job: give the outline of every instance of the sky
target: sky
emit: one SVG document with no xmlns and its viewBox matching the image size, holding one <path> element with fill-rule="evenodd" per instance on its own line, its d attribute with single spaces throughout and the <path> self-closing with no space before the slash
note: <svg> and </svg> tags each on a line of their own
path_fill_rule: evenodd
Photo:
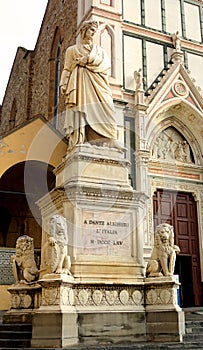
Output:
<svg viewBox="0 0 203 350">
<path fill-rule="evenodd" d="M 17 49 L 20 46 L 30 50 L 33 50 L 35 46 L 43 18 L 48 0 L 1 0 L 0 3 L 0 103 L 1 105 L 9 78 L 10 73 L 15 57 Z"/>
</svg>

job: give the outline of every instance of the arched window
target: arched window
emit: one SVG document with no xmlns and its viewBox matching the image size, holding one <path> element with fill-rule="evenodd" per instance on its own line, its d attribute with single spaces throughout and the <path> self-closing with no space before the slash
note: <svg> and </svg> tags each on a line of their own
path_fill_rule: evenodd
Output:
<svg viewBox="0 0 203 350">
<path fill-rule="evenodd" d="M 57 129 L 58 123 L 58 109 L 59 95 L 59 91 L 60 73 L 60 57 L 61 49 L 60 44 L 59 44 L 56 57 L 55 64 L 55 76 L 54 93 L 54 125 Z"/>
<path fill-rule="evenodd" d="M 14 98 L 12 105 L 10 116 L 9 125 L 9 129 L 11 129 L 15 127 L 16 122 L 17 108 L 16 99 Z"/>
<path fill-rule="evenodd" d="M 106 25 L 104 24 L 100 26 L 100 44 L 106 51 L 110 60 L 111 64 L 111 71 L 110 73 L 111 77 L 115 77 L 115 34 L 113 29 L 110 25 Z"/>
<path fill-rule="evenodd" d="M 58 27 L 57 26 L 55 33 L 52 43 L 49 62 L 50 64 L 50 69 L 49 90 L 49 101 L 48 112 L 49 120 L 52 120 L 55 127 L 57 128 L 58 124 L 58 112 L 59 94 L 59 90 L 60 70 L 60 66 L 61 44 L 61 40 L 60 31 Z"/>
</svg>

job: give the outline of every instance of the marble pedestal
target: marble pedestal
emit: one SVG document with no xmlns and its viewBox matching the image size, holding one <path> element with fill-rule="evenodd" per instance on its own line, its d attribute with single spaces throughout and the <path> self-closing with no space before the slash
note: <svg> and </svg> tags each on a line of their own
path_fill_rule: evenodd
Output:
<svg viewBox="0 0 203 350">
<path fill-rule="evenodd" d="M 147 196 L 143 193 L 134 191 L 128 181 L 128 163 L 120 150 L 83 144 L 76 146 L 73 151 L 66 155 L 62 163 L 55 169 L 56 179 L 56 188 L 50 193 L 38 201 L 38 205 L 41 211 L 43 224 L 42 241 L 42 247 L 47 239 L 46 229 L 49 218 L 56 214 L 63 215 L 67 219 L 69 242 L 68 251 L 71 261 L 71 271 L 73 278 L 63 275 L 45 275 L 43 263 L 44 259 L 42 249 L 40 281 L 42 288 L 42 304 L 33 319 L 33 331 L 32 346 L 37 348 L 44 347 L 53 348 L 66 346 L 79 343 L 90 344 L 102 344 L 143 341 L 149 339 L 159 341 L 163 332 L 167 333 L 166 339 L 181 341 L 183 331 L 181 327 L 182 321 L 181 317 L 182 313 L 174 297 L 175 281 L 169 280 L 144 279 L 143 246 L 143 217 L 145 203 Z M 164 313 L 173 319 L 174 333 L 171 337 L 164 328 L 164 321 L 159 325 L 156 321 L 158 316 Z M 155 300 L 162 300 L 159 305 Z"/>
<path fill-rule="evenodd" d="M 67 275 L 51 274 L 46 276 L 38 282 L 42 285 L 42 302 L 40 307 L 34 317 L 32 325 L 33 325 L 31 346 L 37 348 L 45 347 L 46 348 L 61 348 L 78 343 L 78 337 L 77 314 L 74 305 L 74 295 L 72 291 L 73 282 L 73 278 Z"/>
<path fill-rule="evenodd" d="M 76 282 L 70 276 L 53 274 L 44 276 L 39 282 L 42 287 L 42 303 L 33 320 L 32 347 L 38 348 L 42 347 L 49 348 L 62 348 L 73 344 L 82 343 L 87 345 L 115 343 L 141 341 L 146 340 L 146 335 L 143 284 L 131 284 L 89 283 L 82 283 Z"/>
<path fill-rule="evenodd" d="M 3 323 L 32 323 L 32 318 L 35 313 L 39 308 L 41 304 L 41 293 L 42 287 L 37 283 L 33 283 L 29 284 L 25 283 L 17 283 L 8 288 L 11 295 L 11 301 L 10 310 L 5 313 L 3 317 Z"/>
<path fill-rule="evenodd" d="M 152 277 L 150 278 L 146 278 L 145 283 L 146 316 L 146 328 L 147 339 L 151 341 L 158 341 L 169 342 L 176 341 L 181 342 L 185 333 L 185 320 L 184 313 L 178 304 L 178 299 L 177 292 L 179 285 L 175 277 L 162 277 L 156 278 Z"/>
<path fill-rule="evenodd" d="M 67 155 L 62 163 L 55 169 L 56 179 L 56 188 L 48 195 L 44 197 L 38 202 L 42 215 L 44 232 L 46 229 L 46 223 L 51 215 L 58 214 L 62 215 L 67 219 L 69 242 L 69 254 L 71 258 L 71 271 L 76 281 L 85 282 L 133 282 L 137 279 L 142 278 L 144 272 L 142 237 L 143 206 L 145 205 L 146 195 L 133 190 L 129 183 L 128 176 L 128 162 L 120 150 L 83 144 L 75 147 L 73 151 Z M 46 233 L 42 234 L 42 245 L 46 238 Z M 41 269 L 43 271 L 43 255 Z"/>
</svg>

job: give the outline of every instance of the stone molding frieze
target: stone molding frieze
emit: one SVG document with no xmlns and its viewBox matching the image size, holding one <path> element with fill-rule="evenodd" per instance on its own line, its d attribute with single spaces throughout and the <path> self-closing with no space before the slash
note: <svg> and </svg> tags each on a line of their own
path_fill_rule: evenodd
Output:
<svg viewBox="0 0 203 350">
<path fill-rule="evenodd" d="M 179 286 L 179 283 L 174 276 L 170 276 L 172 277 L 151 277 L 146 279 L 145 282 L 146 282 L 145 287 L 145 304 L 147 309 L 167 309 L 165 308 L 171 309 L 175 308 L 176 310 L 180 309 L 179 305 L 178 304 L 178 294 L 177 294 Z"/>
<path fill-rule="evenodd" d="M 12 286 L 7 290 L 10 292 L 11 296 L 11 301 L 10 306 L 11 310 L 13 309 L 21 311 L 27 309 L 37 309 L 40 307 L 41 303 L 41 294 L 42 294 L 41 290 L 41 286 L 37 283 L 33 283 L 32 285 L 18 284 Z"/>
<path fill-rule="evenodd" d="M 70 284 L 58 283 L 51 282 L 51 283 L 46 284 L 46 288 L 42 288 L 42 306 L 57 305 L 69 306 L 81 309 L 103 308 L 126 307 L 128 308 L 133 307 L 144 307 L 144 293 L 143 286 L 136 286 L 132 285 L 128 286 L 121 286 L 87 285 Z"/>
</svg>

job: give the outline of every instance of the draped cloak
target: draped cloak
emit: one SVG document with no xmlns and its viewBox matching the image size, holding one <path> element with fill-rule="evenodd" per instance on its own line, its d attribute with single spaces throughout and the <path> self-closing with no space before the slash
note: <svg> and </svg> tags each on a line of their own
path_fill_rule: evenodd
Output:
<svg viewBox="0 0 203 350">
<path fill-rule="evenodd" d="M 94 45 L 87 54 L 82 46 L 73 45 L 66 50 L 64 68 L 62 73 L 60 85 L 65 85 L 66 87 L 65 100 L 67 108 L 66 118 L 64 127 L 69 133 L 75 129 L 75 124 L 74 117 L 75 113 L 71 113 L 71 111 L 78 112 L 82 112 L 81 116 L 84 116 L 80 122 L 82 126 L 89 125 L 95 132 L 104 137 L 113 139 L 117 139 L 116 129 L 115 113 L 111 91 L 108 82 L 108 71 L 110 67 L 110 63 L 106 53 L 101 47 Z M 78 60 L 83 57 L 87 57 L 87 62 L 84 67 L 78 65 Z"/>
</svg>

